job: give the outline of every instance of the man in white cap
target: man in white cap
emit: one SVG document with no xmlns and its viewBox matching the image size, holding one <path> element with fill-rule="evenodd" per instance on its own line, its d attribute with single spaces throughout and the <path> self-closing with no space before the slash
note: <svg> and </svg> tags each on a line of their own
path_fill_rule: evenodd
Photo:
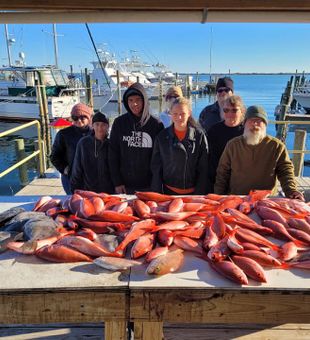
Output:
<svg viewBox="0 0 310 340">
<path fill-rule="evenodd" d="M 304 200 L 303 194 L 297 190 L 297 186 L 294 176 L 294 168 L 284 144 L 279 140 L 266 134 L 266 128 L 268 123 L 267 114 L 263 108 L 258 106 L 251 106 L 246 110 L 244 131 L 243 135 L 235 138 L 228 142 L 221 157 L 217 170 L 216 181 L 214 189 L 215 193 L 220 194 L 229 194 L 246 195 L 252 190 L 272 190 L 272 194 L 276 195 L 276 179 L 278 179 L 286 197 L 297 199 Z"/>
</svg>

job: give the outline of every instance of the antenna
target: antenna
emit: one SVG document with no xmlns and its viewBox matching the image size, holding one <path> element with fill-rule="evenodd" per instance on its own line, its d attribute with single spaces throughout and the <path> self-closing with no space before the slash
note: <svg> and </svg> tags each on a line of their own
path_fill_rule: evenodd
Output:
<svg viewBox="0 0 310 340">
<path fill-rule="evenodd" d="M 209 58 L 210 62 L 209 69 L 209 74 L 210 78 L 209 81 L 211 84 L 212 72 L 211 74 L 212 70 L 212 51 L 213 35 L 213 28 L 211 25 L 210 32 L 210 45 Z"/>
<path fill-rule="evenodd" d="M 10 46 L 14 43 L 15 43 L 16 40 L 13 38 L 9 38 L 8 26 L 7 24 L 3 25 L 5 26 L 5 31 L 6 41 L 8 57 L 9 66 L 11 67 L 12 65 L 11 59 L 11 55 Z"/>
<path fill-rule="evenodd" d="M 61 34 L 57 34 L 56 29 L 56 24 L 53 24 L 53 33 L 52 33 L 42 30 L 42 32 L 51 35 L 53 35 L 54 45 L 54 51 L 55 61 L 55 65 L 58 69 L 58 46 L 57 37 L 63 36 L 65 36 Z"/>
</svg>

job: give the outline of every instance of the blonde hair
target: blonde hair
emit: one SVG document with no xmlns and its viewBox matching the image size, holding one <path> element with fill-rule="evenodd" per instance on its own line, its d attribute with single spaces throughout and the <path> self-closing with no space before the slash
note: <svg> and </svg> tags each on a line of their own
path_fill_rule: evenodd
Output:
<svg viewBox="0 0 310 340">
<path fill-rule="evenodd" d="M 174 106 L 178 105 L 182 105 L 186 106 L 191 113 L 192 113 L 191 102 L 190 100 L 184 97 L 179 97 L 175 99 L 171 105 L 170 109 L 170 113 L 171 112 Z M 193 114 L 191 114 L 188 120 L 188 122 L 191 126 L 195 127 L 199 126 L 198 125 L 192 115 Z"/>
</svg>

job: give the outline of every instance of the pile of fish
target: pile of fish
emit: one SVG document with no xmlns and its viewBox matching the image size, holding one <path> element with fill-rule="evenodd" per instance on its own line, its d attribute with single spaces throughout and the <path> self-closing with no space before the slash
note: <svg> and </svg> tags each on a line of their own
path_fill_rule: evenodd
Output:
<svg viewBox="0 0 310 340">
<path fill-rule="evenodd" d="M 292 268 L 310 269 L 310 206 L 302 201 L 283 198 L 268 198 L 270 191 L 253 191 L 243 197 L 234 195 L 224 196 L 213 194 L 202 196 L 173 196 L 150 192 L 137 192 L 134 198 L 77 190 L 74 194 L 63 201 L 47 196 L 40 197 L 31 213 L 17 207 L 0 214 L 0 252 L 9 249 L 25 254 L 32 254 L 48 261 L 57 262 L 74 262 L 87 261 L 110 270 L 124 270 L 142 263 L 140 258 L 144 257 L 148 274 L 161 275 L 176 271 L 182 266 L 187 251 L 192 252 L 198 257 L 207 261 L 210 267 L 227 278 L 240 284 L 248 284 L 248 278 L 260 282 L 266 282 L 264 267 L 285 269 Z"/>
</svg>

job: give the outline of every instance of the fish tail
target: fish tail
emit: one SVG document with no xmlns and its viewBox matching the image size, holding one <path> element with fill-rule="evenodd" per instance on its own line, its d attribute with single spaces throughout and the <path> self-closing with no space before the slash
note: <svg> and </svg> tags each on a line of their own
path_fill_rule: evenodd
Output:
<svg viewBox="0 0 310 340">
<path fill-rule="evenodd" d="M 284 262 L 279 266 L 276 268 L 285 269 L 286 270 L 291 268 L 290 264 L 285 262 Z"/>
</svg>

